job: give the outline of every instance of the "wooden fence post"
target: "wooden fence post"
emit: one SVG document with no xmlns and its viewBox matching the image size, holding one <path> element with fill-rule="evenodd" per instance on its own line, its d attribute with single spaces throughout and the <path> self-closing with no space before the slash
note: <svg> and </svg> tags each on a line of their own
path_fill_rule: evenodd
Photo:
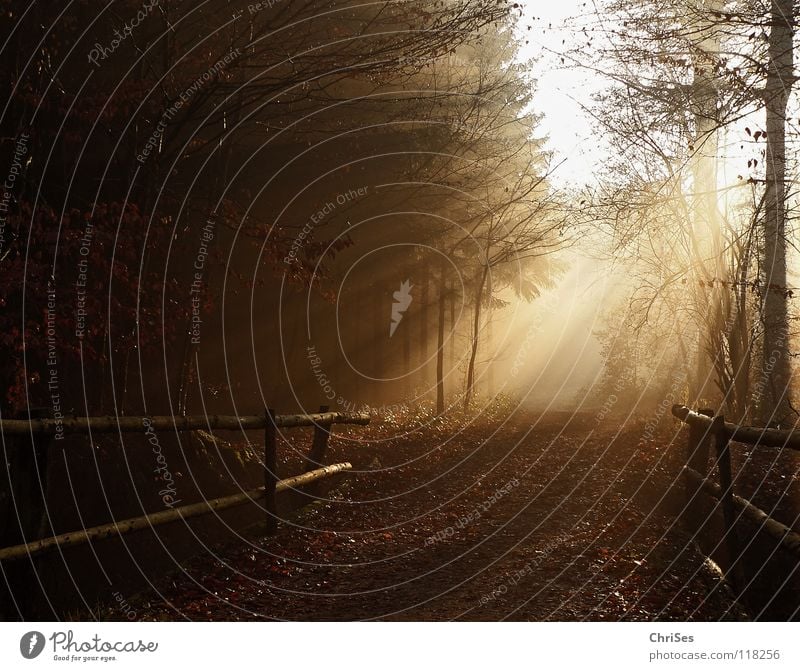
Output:
<svg viewBox="0 0 800 671">
<path fill-rule="evenodd" d="M 274 409 L 267 407 L 264 440 L 264 457 L 265 471 L 264 475 L 265 491 L 265 505 L 267 514 L 266 529 L 267 534 L 274 534 L 277 530 L 276 484 L 278 480 L 277 473 L 277 455 L 275 415 Z"/>
<path fill-rule="evenodd" d="M 52 436 L 36 433 L 17 436 L 5 436 L 7 473 L 3 473 L 0 488 L 0 542 L 4 546 L 37 539 L 42 535 L 50 532 L 47 523 L 46 494 L 48 465 L 48 449 L 52 440 Z M 53 413 L 50 408 L 31 408 L 20 415 L 20 420 L 51 418 Z"/>
<path fill-rule="evenodd" d="M 708 472 L 709 445 L 712 437 L 712 432 L 702 425 L 692 423 L 688 425 L 688 431 L 686 461 L 688 466 L 705 477 Z M 685 521 L 694 534 L 698 533 L 703 526 L 697 522 L 703 517 L 700 493 L 700 489 L 687 479 L 685 483 L 686 492 Z M 711 417 L 715 414 L 712 409 L 701 409 L 697 413 Z"/>
<path fill-rule="evenodd" d="M 708 468 L 709 446 L 713 435 L 712 431 L 700 425 L 694 424 L 689 424 L 689 438 L 687 454 L 687 464 L 696 471 L 705 476 L 708 472 Z M 698 410 L 698 414 L 701 414 L 713 418 L 715 413 L 712 409 L 704 408 Z"/>
<path fill-rule="evenodd" d="M 36 433 L 4 436 L 6 468 L 0 477 L 0 544 L 4 547 L 31 542 L 51 533 L 47 519 L 46 499 L 48 463 L 48 449 L 52 440 L 52 436 Z M 40 590 L 35 564 L 31 562 L 19 562 L 11 566 L 3 566 L 4 579 L 0 577 L 0 619 L 42 619 L 43 596 Z M 30 408 L 19 415 L 18 419 L 27 420 L 53 418 L 52 408 Z"/>
<path fill-rule="evenodd" d="M 330 426 L 317 423 L 314 428 L 312 444 L 309 453 L 304 471 L 307 472 L 322 467 L 328 443 Z M 319 407 L 319 413 L 326 413 L 330 409 L 326 404 Z"/>
<path fill-rule="evenodd" d="M 741 593 L 745 586 L 740 544 L 735 526 L 736 522 L 736 510 L 733 498 L 734 493 L 733 488 L 729 437 L 725 431 L 723 415 L 714 417 L 711 429 L 713 433 L 722 494 L 720 501 L 723 509 L 724 525 L 724 539 L 729 557 L 729 572 L 732 577 L 732 581 L 738 593 Z"/>
</svg>

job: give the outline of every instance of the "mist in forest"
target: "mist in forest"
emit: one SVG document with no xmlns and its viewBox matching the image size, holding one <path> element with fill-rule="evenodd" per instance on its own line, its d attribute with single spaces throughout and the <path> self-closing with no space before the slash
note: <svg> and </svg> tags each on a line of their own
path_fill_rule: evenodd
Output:
<svg viewBox="0 0 800 671">
<path fill-rule="evenodd" d="M 676 366 L 687 372 L 681 399 L 725 408 L 738 418 L 793 422 L 791 375 L 795 314 L 791 266 L 796 95 L 776 81 L 793 66 L 790 55 L 776 56 L 789 35 L 763 28 L 765 7 L 737 2 L 736 21 L 724 3 L 605 3 L 595 11 L 577 2 L 551 7 L 455 0 L 430 7 L 398 5 L 381 10 L 346 2 L 323 14 L 313 2 L 269 3 L 230 14 L 226 2 L 207 2 L 202 11 L 169 2 L 153 10 L 122 2 L 137 24 L 115 38 L 120 15 L 75 6 L 93 26 L 84 36 L 40 5 L 21 15 L 8 40 L 23 54 L 41 25 L 52 25 L 39 75 L 23 63 L 6 60 L 7 110 L 3 120 L 8 169 L 2 251 L 7 342 L 5 415 L 52 404 L 50 362 L 58 360 L 58 392 L 67 413 L 143 412 L 147 404 L 177 414 L 270 406 L 359 408 L 422 403 L 440 412 L 511 395 L 527 408 L 602 404 L 612 383 L 637 405 L 655 402 Z M 327 41 L 351 21 L 365 27 L 357 40 Z M 66 96 L 63 103 L 46 94 L 54 85 Z M 432 26 L 438 38 L 422 39 Z"/>
<path fill-rule="evenodd" d="M 47 615 L 51 593 L 62 615 L 106 597 L 117 570 L 132 587 L 249 528 L 260 540 L 229 563 L 246 569 L 204 582 L 225 609 L 253 603 L 254 618 L 378 619 L 448 596 L 434 619 L 551 619 L 550 603 L 572 618 L 717 619 L 734 612 L 715 572 L 737 573 L 733 505 L 760 521 L 776 509 L 771 542 L 785 545 L 800 502 L 793 430 L 798 424 L 798 190 L 797 4 L 789 0 L 566 0 L 557 3 L 504 0 L 269 0 L 265 2 L 149 0 L 51 2 L 0 0 L 0 185 L 0 426 L 8 476 L 0 477 L 0 562 L 44 557 L 7 573 L 11 593 L 35 589 L 28 613 L 0 597 L 0 616 Z M 676 484 L 685 476 L 723 503 L 712 521 L 726 540 L 700 549 L 680 525 L 704 517 Z M 207 618 L 203 595 L 178 580 L 170 584 L 192 617 Z M 578 572 L 539 600 L 540 580 L 553 567 Z M 747 588 L 763 607 L 782 587 Z M 765 566 L 765 545 L 748 550 L 751 567 Z M 177 617 L 149 610 L 161 596 L 137 605 L 156 620 Z M 571 588 L 602 576 L 589 595 Z M 514 594 L 508 574 L 532 583 Z M 295 596 L 306 591 L 310 604 L 293 611 Z"/>
</svg>

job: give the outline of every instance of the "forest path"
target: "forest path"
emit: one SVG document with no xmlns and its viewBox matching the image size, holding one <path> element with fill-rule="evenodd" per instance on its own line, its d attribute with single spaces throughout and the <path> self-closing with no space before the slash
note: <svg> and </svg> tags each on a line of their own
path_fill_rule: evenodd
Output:
<svg viewBox="0 0 800 671">
<path fill-rule="evenodd" d="M 391 437 L 397 428 L 370 427 L 370 438 L 387 437 L 384 442 L 351 443 L 365 436 L 354 431 L 332 438 L 330 461 L 351 460 L 355 470 L 322 501 L 306 507 L 272 537 L 255 537 L 191 561 L 155 591 L 141 595 L 133 605 L 141 619 L 237 620 L 242 619 L 321 620 L 687 620 L 743 619 L 726 589 L 676 521 L 679 487 L 669 490 L 680 465 L 679 447 L 666 440 L 644 439 L 641 428 L 629 427 L 617 436 L 614 423 L 597 423 L 594 417 L 555 415 L 520 418 L 512 424 L 464 428 L 447 442 L 453 428 L 443 424 L 425 427 L 403 438 Z"/>
</svg>

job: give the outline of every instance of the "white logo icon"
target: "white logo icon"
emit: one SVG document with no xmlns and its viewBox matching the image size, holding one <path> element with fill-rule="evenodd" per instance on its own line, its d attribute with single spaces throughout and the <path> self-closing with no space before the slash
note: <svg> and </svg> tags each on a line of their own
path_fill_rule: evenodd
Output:
<svg viewBox="0 0 800 671">
<path fill-rule="evenodd" d="M 22 636 L 20 643 L 20 651 L 23 657 L 27 659 L 32 659 L 38 656 L 44 648 L 45 644 L 45 640 L 42 633 L 35 631 L 31 631 Z"/>
<path fill-rule="evenodd" d="M 409 280 L 404 281 L 406 282 L 401 283 L 400 290 L 393 292 L 393 297 L 394 301 L 392 305 L 391 320 L 389 332 L 389 337 L 392 337 L 402 319 L 404 313 L 408 308 L 412 300 L 410 291 L 412 287 Z"/>
</svg>

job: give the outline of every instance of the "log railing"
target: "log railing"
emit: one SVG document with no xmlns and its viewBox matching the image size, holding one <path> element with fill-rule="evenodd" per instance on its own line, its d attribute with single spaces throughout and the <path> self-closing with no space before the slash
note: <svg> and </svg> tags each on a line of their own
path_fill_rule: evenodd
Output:
<svg viewBox="0 0 800 671">
<path fill-rule="evenodd" d="M 767 428 L 741 426 L 724 421 L 724 416 L 715 416 L 711 410 L 693 411 L 683 405 L 673 405 L 672 414 L 688 425 L 687 457 L 684 472 L 688 484 L 687 515 L 694 518 L 696 511 L 696 494 L 703 491 L 721 503 L 724 522 L 724 539 L 730 563 L 728 578 L 741 590 L 745 584 L 741 559 L 743 553 L 735 525 L 738 518 L 743 517 L 755 523 L 759 531 L 768 535 L 779 543 L 782 549 L 800 559 L 800 534 L 772 517 L 749 501 L 735 494 L 730 452 L 732 442 L 764 447 L 800 449 L 800 432 Z M 710 448 L 713 443 L 720 482 L 716 483 L 706 477 Z"/>
<path fill-rule="evenodd" d="M 322 467 L 331 426 L 335 424 L 366 425 L 371 421 L 368 414 L 328 412 L 327 406 L 322 406 L 318 414 L 276 415 L 271 408 L 261 415 L 243 416 L 213 415 L 209 416 L 97 417 L 76 417 L 60 419 L 42 418 L 0 420 L 0 428 L 6 453 L 10 447 L 6 437 L 28 435 L 33 441 L 33 458 L 37 461 L 35 470 L 43 473 L 47 465 L 38 462 L 46 458 L 45 441 L 63 433 L 75 434 L 147 432 L 153 430 L 264 430 L 264 458 L 265 474 L 263 486 L 236 494 L 177 507 L 163 511 L 36 540 L 28 540 L 33 534 L 40 511 L 26 511 L 27 524 L 20 522 L 24 543 L 0 549 L 0 562 L 38 555 L 53 549 L 79 545 L 221 510 L 263 499 L 267 515 L 267 533 L 274 533 L 277 526 L 276 493 L 301 487 L 352 467 L 348 462 Z M 276 473 L 278 428 L 314 427 L 314 436 L 304 473 L 279 481 Z M 15 487 L 15 472 L 8 472 L 11 495 L 8 503 L 17 510 L 45 505 L 43 493 L 27 492 Z"/>
<path fill-rule="evenodd" d="M 333 424 L 368 424 L 370 420 L 369 414 L 328 412 L 327 411 L 313 414 L 276 415 L 270 423 L 266 414 L 238 416 L 214 415 L 133 417 L 132 416 L 70 417 L 59 419 L 46 418 L 22 419 L 0 419 L 0 431 L 5 435 L 26 435 L 30 434 L 55 435 L 62 431 L 66 434 L 85 433 L 146 432 L 148 424 L 154 430 L 245 430 L 264 429 L 269 425 L 282 428 L 329 426 Z"/>
</svg>

